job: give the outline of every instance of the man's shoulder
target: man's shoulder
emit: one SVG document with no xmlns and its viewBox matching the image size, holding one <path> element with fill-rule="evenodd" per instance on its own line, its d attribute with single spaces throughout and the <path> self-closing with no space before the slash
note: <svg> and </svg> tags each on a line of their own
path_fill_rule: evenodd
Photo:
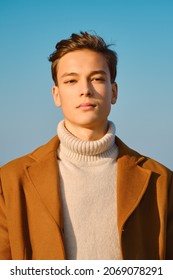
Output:
<svg viewBox="0 0 173 280">
<path fill-rule="evenodd" d="M 42 161 L 45 157 L 49 157 L 50 155 L 55 153 L 58 146 L 59 141 L 57 136 L 54 136 L 53 138 L 46 143 L 33 150 L 33 151 L 27 154 L 17 158 L 10 161 L 4 165 L 0 167 L 2 171 L 3 170 L 11 170 L 23 168 L 21 167 L 25 165 L 30 165 L 32 162 L 37 161 Z"/>
<path fill-rule="evenodd" d="M 172 175 L 173 173 L 170 169 L 154 159 L 142 154 L 135 150 L 127 146 L 120 138 L 116 137 L 116 143 L 118 147 L 119 151 L 119 159 L 128 158 L 132 161 L 134 161 L 135 164 L 143 168 L 150 170 L 150 171 L 162 174 L 166 174 L 168 173 Z"/>
</svg>

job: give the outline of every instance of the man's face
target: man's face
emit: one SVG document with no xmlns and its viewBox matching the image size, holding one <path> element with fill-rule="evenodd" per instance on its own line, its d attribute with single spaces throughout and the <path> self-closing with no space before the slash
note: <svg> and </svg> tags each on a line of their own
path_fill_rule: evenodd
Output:
<svg viewBox="0 0 173 280">
<path fill-rule="evenodd" d="M 117 87 L 115 83 L 111 84 L 110 73 L 106 60 L 103 55 L 90 50 L 84 49 L 70 52 L 63 56 L 59 61 L 57 67 L 57 76 L 58 86 L 53 86 L 53 95 L 55 103 L 59 108 L 61 105 L 64 116 L 66 127 L 82 127 L 94 129 L 98 125 L 104 126 L 107 122 L 107 118 L 110 112 L 111 104 L 116 103 L 117 93 Z"/>
</svg>

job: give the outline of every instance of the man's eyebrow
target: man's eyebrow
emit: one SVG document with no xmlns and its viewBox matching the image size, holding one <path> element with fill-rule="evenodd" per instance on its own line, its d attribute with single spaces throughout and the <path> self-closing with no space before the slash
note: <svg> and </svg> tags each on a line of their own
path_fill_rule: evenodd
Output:
<svg viewBox="0 0 173 280">
<path fill-rule="evenodd" d="M 68 72 L 70 73 L 66 72 L 61 76 L 61 78 L 69 76 L 78 76 L 78 74 L 74 72 Z"/>
<path fill-rule="evenodd" d="M 91 75 L 100 74 L 107 75 L 107 73 L 103 70 L 97 70 L 93 71 L 89 74 Z"/>
<path fill-rule="evenodd" d="M 98 74 L 107 75 L 107 73 L 103 70 L 95 70 L 91 72 L 90 72 L 89 76 L 95 75 Z M 60 77 L 62 78 L 70 76 L 79 76 L 79 74 L 75 72 L 68 72 L 70 73 L 66 72 Z"/>
</svg>

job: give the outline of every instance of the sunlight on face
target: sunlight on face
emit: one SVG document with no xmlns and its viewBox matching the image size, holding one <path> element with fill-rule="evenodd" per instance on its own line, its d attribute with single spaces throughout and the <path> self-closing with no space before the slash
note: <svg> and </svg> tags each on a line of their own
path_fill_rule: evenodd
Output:
<svg viewBox="0 0 173 280">
<path fill-rule="evenodd" d="M 94 127 L 99 125 L 104 126 L 107 122 L 107 118 L 110 112 L 111 107 L 116 101 L 116 93 L 117 95 L 116 84 L 111 84 L 110 73 L 106 60 L 102 54 L 85 49 L 86 50 L 73 51 L 63 56 L 60 60 L 57 67 L 57 74 L 58 86 L 53 86 L 53 92 L 55 104 L 62 107 L 65 121 L 72 125 L 83 127 Z"/>
</svg>

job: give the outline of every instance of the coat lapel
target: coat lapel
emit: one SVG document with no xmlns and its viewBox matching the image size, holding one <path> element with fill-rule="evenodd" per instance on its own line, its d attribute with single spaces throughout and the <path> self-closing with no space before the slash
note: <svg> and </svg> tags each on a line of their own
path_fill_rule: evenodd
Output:
<svg viewBox="0 0 173 280">
<path fill-rule="evenodd" d="M 37 151 L 30 155 L 35 161 L 31 165 L 26 167 L 26 172 L 29 179 L 43 204 L 46 208 L 50 215 L 57 224 L 62 228 L 62 220 L 60 200 L 59 179 L 57 161 L 57 157 L 56 153 L 59 141 L 57 137 L 55 137 L 46 145 Z"/>
<path fill-rule="evenodd" d="M 151 171 L 143 168 L 138 165 L 146 158 L 142 156 L 136 152 L 128 148 L 120 139 L 116 138 L 116 142 L 119 148 L 118 166 L 117 177 L 117 210 L 118 214 L 117 219 L 120 236 L 123 230 L 123 227 L 128 218 L 136 208 L 142 198 L 142 197 L 145 192 L 148 185 L 151 174 Z"/>
</svg>

